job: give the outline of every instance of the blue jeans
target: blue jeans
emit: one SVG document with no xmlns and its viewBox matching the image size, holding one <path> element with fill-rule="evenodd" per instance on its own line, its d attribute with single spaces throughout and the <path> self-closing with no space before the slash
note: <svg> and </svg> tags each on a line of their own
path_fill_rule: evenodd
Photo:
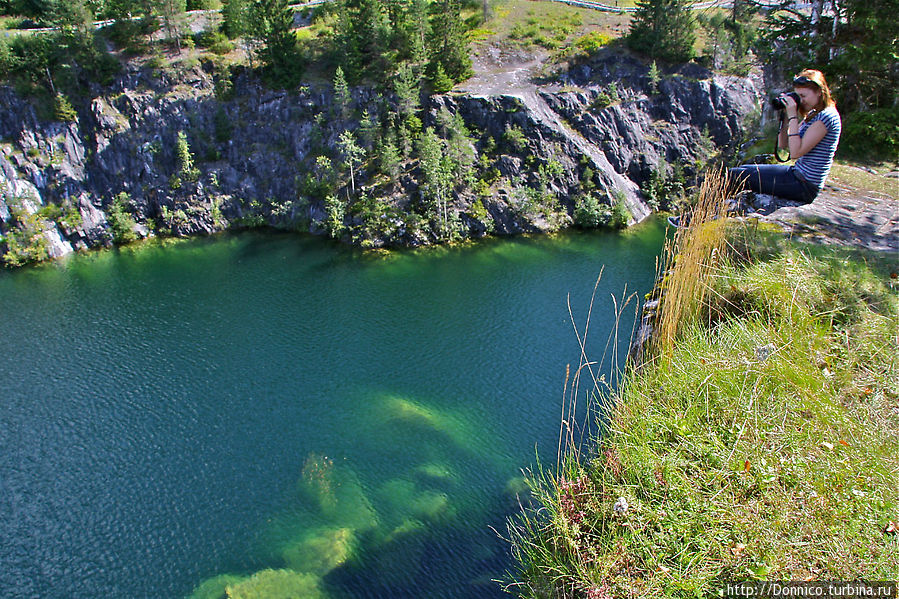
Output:
<svg viewBox="0 0 899 599">
<path fill-rule="evenodd" d="M 745 164 L 728 170 L 729 178 L 737 185 L 738 189 L 750 189 L 757 193 L 772 195 L 782 198 L 807 203 L 813 202 L 819 190 L 814 186 L 801 178 L 792 166 L 775 164 Z"/>
</svg>

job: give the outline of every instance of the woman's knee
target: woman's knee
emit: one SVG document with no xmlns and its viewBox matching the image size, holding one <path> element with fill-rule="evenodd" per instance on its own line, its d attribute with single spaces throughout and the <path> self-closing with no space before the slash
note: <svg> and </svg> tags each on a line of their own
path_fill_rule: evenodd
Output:
<svg viewBox="0 0 899 599">
<path fill-rule="evenodd" d="M 736 186 L 744 187 L 748 185 L 753 171 L 750 166 L 744 165 L 733 167 L 728 169 L 728 180 Z"/>
</svg>

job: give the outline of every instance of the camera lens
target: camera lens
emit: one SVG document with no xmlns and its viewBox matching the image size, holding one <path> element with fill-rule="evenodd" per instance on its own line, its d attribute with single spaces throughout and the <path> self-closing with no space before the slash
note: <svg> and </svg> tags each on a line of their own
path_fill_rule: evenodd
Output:
<svg viewBox="0 0 899 599">
<path fill-rule="evenodd" d="M 785 92 L 781 94 L 771 97 L 770 102 L 771 107 L 776 110 L 785 110 L 786 104 L 782 97 L 783 96 L 788 96 L 793 99 L 797 106 L 801 104 L 801 99 L 799 95 L 795 92 Z"/>
</svg>

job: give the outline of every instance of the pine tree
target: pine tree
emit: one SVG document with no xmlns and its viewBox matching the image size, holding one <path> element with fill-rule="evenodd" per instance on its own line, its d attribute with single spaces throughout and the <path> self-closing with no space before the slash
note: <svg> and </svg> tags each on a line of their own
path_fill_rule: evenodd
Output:
<svg viewBox="0 0 899 599">
<path fill-rule="evenodd" d="M 406 25 L 408 29 L 408 36 L 410 48 L 410 59 L 420 74 L 428 60 L 427 39 L 429 29 L 428 12 L 428 0 L 411 0 L 411 4 Z"/>
<path fill-rule="evenodd" d="M 234 39 L 242 36 L 248 32 L 248 11 L 249 9 L 248 0 L 223 0 L 223 4 L 221 10 L 222 20 L 221 31 L 230 39 Z"/>
<path fill-rule="evenodd" d="M 392 181 L 398 177 L 401 167 L 401 158 L 398 150 L 395 144 L 389 139 L 388 139 L 379 144 L 377 154 L 381 173 L 388 177 Z"/>
<path fill-rule="evenodd" d="M 658 94 L 659 90 L 658 86 L 661 80 L 660 73 L 656 61 L 653 61 L 649 69 L 648 75 L 650 86 L 650 90 L 652 94 Z"/>
<path fill-rule="evenodd" d="M 440 237 L 445 239 L 450 236 L 449 215 L 448 203 L 453 190 L 454 176 L 452 160 L 446 155 L 445 142 L 429 127 L 424 130 L 418 140 L 419 165 L 423 176 L 423 194 L 428 203 L 429 216 L 438 220 Z"/>
<path fill-rule="evenodd" d="M 443 66 L 440 62 L 436 62 L 436 66 L 434 68 L 434 72 L 431 78 L 431 83 L 434 93 L 447 93 L 453 88 L 453 81 L 446 73 Z"/>
<path fill-rule="evenodd" d="M 358 50 L 358 46 L 355 34 L 355 13 L 347 0 L 334 0 L 333 9 L 337 16 L 333 37 L 333 44 L 334 60 L 345 67 L 345 76 L 349 75 L 353 80 L 358 80 L 358 70 L 362 62 Z"/>
<path fill-rule="evenodd" d="M 461 0 L 442 0 L 436 8 L 436 12 L 431 23 L 432 36 L 431 53 L 431 74 L 436 87 L 437 67 L 441 66 L 445 75 L 454 82 L 461 82 L 473 75 L 472 64 L 468 49 L 468 40 L 461 16 Z"/>
<path fill-rule="evenodd" d="M 195 182 L 198 178 L 200 173 L 194 164 L 194 157 L 190 150 L 187 137 L 184 131 L 179 131 L 177 135 L 175 149 L 179 170 L 179 175 L 184 181 Z"/>
<path fill-rule="evenodd" d="M 781 6 L 770 12 L 761 35 L 771 50 L 772 57 L 794 71 L 801 65 L 825 71 L 844 117 L 851 121 L 853 111 L 879 109 L 894 110 L 899 101 L 899 72 L 896 68 L 896 58 L 899 54 L 899 21 L 895 17 L 895 0 L 835 0 L 833 13 L 821 16 L 815 23 L 809 15 L 797 10 L 792 0 L 784 0 Z M 814 29 L 815 35 L 808 35 Z"/>
<path fill-rule="evenodd" d="M 301 59 L 293 30 L 293 11 L 288 4 L 288 0 L 255 0 L 250 9 L 252 35 L 255 40 L 262 45 L 261 56 L 266 70 L 274 82 L 286 86 L 294 85 L 302 70 Z"/>
<path fill-rule="evenodd" d="M 177 51 L 180 55 L 181 49 L 181 35 L 179 19 L 184 13 L 186 8 L 186 0 L 155 0 L 156 8 L 163 18 L 164 27 L 169 42 L 174 42 Z"/>
<path fill-rule="evenodd" d="M 840 27 L 834 27 L 834 45 L 836 49 L 828 68 L 836 71 L 839 81 L 840 98 L 845 108 L 895 108 L 899 103 L 899 69 L 896 65 L 899 54 L 899 21 L 896 17 L 895 3 L 888 0 L 843 0 L 841 7 L 845 13 L 846 23 Z"/>
<path fill-rule="evenodd" d="M 343 69 L 339 66 L 337 66 L 333 82 L 335 97 L 342 117 L 346 118 L 348 111 L 350 100 L 350 96 L 349 87 L 345 77 Z"/>
<path fill-rule="evenodd" d="M 334 195 L 330 195 L 325 198 L 324 204 L 326 215 L 324 226 L 330 237 L 337 238 L 342 234 L 345 228 L 344 223 L 345 212 L 346 208 L 345 204 Z"/>
<path fill-rule="evenodd" d="M 51 0 L 46 3 L 44 10 L 53 26 L 58 27 L 65 32 L 80 31 L 89 31 L 89 25 L 92 20 L 92 16 L 87 6 L 83 0 Z"/>
<path fill-rule="evenodd" d="M 899 53 L 899 21 L 896 17 L 895 0 L 841 0 L 838 5 L 838 23 L 829 24 L 832 39 L 826 56 L 819 56 L 821 68 L 836 80 L 831 82 L 836 89 L 844 113 L 858 109 L 895 109 L 899 102 L 899 69 L 896 64 Z"/>
<path fill-rule="evenodd" d="M 427 60 L 425 43 L 428 25 L 428 20 L 427 16 L 428 4 L 427 0 L 383 0 L 385 7 L 390 34 L 388 44 L 389 48 L 395 52 L 397 62 L 410 61 L 419 66 L 424 64 Z"/>
<path fill-rule="evenodd" d="M 370 76 L 376 79 L 382 79 L 389 70 L 384 59 L 384 54 L 387 49 L 390 36 L 390 26 L 386 12 L 380 0 L 347 0 L 346 6 L 348 22 L 346 26 L 348 38 L 345 42 L 348 47 L 344 64 L 347 68 L 347 75 L 352 81 L 364 76 Z"/>
<path fill-rule="evenodd" d="M 687 0 L 636 0 L 637 9 L 633 17 L 627 39 L 628 46 L 653 58 L 672 63 L 689 61 L 694 55 L 695 33 L 695 22 Z"/>
<path fill-rule="evenodd" d="M 416 114 L 421 108 L 420 94 L 421 90 L 421 83 L 420 79 L 416 74 L 411 64 L 404 62 L 399 65 L 393 82 L 397 101 L 397 109 L 402 121 L 405 120 L 408 116 Z"/>
</svg>

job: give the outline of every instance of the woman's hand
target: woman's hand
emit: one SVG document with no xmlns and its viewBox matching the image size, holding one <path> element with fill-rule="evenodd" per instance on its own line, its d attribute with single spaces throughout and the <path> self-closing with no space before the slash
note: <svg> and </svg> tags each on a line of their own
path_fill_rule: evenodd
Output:
<svg viewBox="0 0 899 599">
<path fill-rule="evenodd" d="M 798 107 L 794 99 L 791 95 L 785 93 L 778 96 L 783 103 L 786 111 L 789 116 L 796 116 L 798 111 Z"/>
</svg>

